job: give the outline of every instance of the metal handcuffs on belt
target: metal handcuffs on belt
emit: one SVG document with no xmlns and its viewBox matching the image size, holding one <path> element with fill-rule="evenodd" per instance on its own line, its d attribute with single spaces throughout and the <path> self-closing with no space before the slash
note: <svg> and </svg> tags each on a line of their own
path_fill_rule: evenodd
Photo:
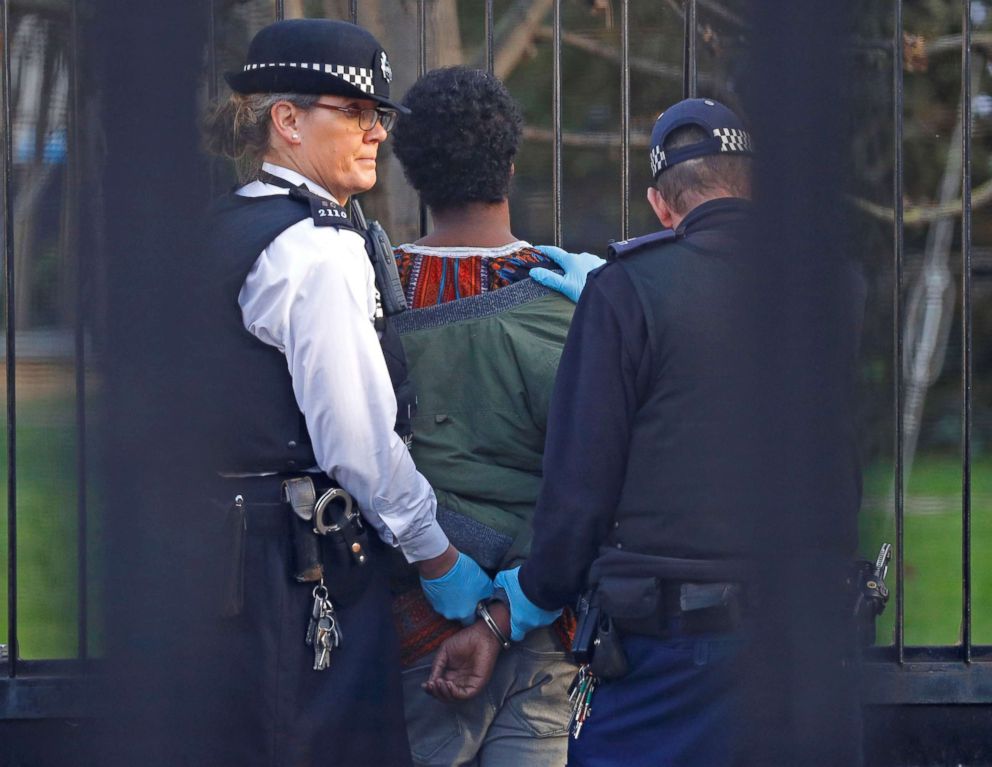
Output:
<svg viewBox="0 0 992 767">
<path fill-rule="evenodd" d="M 334 487 L 327 490 L 317 499 L 313 480 L 309 477 L 297 477 L 283 482 L 283 495 L 298 520 L 309 524 L 310 528 L 305 534 L 299 527 L 294 527 L 294 541 L 296 568 L 295 576 L 298 581 L 317 581 L 324 575 L 318 543 L 319 537 L 338 533 L 345 539 L 349 552 L 359 566 L 367 563 L 367 553 L 358 538 L 363 535 L 364 529 L 361 518 L 349 493 L 343 489 Z"/>
<path fill-rule="evenodd" d="M 314 532 L 320 535 L 345 531 L 345 525 L 354 525 L 361 533 L 363 526 L 360 515 L 354 508 L 353 500 L 349 493 L 341 488 L 334 487 L 324 492 L 316 502 L 313 516 Z M 344 511 L 338 522 L 328 521 L 333 519 L 331 512 L 337 500 L 344 501 Z M 358 542 L 352 542 L 351 551 L 356 557 L 359 564 L 365 564 L 366 556 Z"/>
</svg>

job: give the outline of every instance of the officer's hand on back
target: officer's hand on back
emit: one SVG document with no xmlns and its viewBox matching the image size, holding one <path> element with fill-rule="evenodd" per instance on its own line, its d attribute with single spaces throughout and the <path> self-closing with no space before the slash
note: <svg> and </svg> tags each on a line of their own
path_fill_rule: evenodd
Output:
<svg viewBox="0 0 992 767">
<path fill-rule="evenodd" d="M 520 566 L 509 570 L 504 570 L 497 574 L 494 584 L 497 589 L 502 589 L 506 594 L 509 601 L 511 637 L 512 641 L 521 641 L 527 633 L 534 629 L 551 624 L 561 613 L 561 609 L 552 611 L 541 608 L 529 600 L 519 585 L 519 576 Z"/>
<path fill-rule="evenodd" d="M 472 558 L 458 551 L 456 562 L 450 569 L 439 577 L 427 579 L 421 576 L 421 585 L 428 600 L 437 612 L 449 619 L 460 621 L 464 626 L 474 622 L 476 606 L 479 602 L 489 598 L 493 593 L 494 589 L 492 580 Z"/>
<path fill-rule="evenodd" d="M 605 260 L 587 252 L 577 253 L 571 253 L 554 246 L 538 246 L 537 249 L 564 269 L 564 276 L 545 268 L 535 268 L 530 271 L 530 277 L 543 286 L 560 292 L 573 301 L 577 303 L 585 284 L 587 275 L 593 270 L 605 264 Z"/>
</svg>

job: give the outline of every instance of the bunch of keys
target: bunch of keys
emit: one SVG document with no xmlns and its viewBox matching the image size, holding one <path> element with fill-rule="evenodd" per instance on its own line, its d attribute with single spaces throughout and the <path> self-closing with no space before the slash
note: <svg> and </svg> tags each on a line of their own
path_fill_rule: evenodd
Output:
<svg viewBox="0 0 992 767">
<path fill-rule="evenodd" d="M 569 700 L 572 704 L 572 711 L 569 725 L 573 738 L 578 739 L 584 722 L 588 719 L 591 713 L 591 700 L 599 680 L 589 669 L 589 664 L 584 664 L 580 668 L 569 689 Z"/>
<path fill-rule="evenodd" d="M 306 645 L 314 648 L 314 671 L 324 671 L 329 665 L 331 651 L 340 646 L 343 637 L 333 605 L 329 598 L 327 590 L 322 579 L 312 591 L 314 600 L 305 639 Z"/>
</svg>

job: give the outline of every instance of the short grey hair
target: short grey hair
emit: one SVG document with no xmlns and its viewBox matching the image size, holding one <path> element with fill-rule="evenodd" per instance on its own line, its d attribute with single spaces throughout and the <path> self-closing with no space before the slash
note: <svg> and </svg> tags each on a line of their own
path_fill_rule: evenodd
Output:
<svg viewBox="0 0 992 767">
<path fill-rule="evenodd" d="M 751 156 L 736 154 L 717 154 L 687 160 L 663 170 L 658 176 L 655 185 L 664 200 L 674 212 L 681 215 L 689 210 L 689 200 L 694 197 L 705 197 L 717 191 L 724 191 L 741 198 L 749 198 L 751 193 Z M 710 135 L 697 125 L 686 125 L 674 130 L 667 138 L 663 147 L 666 151 L 706 140 Z"/>
</svg>

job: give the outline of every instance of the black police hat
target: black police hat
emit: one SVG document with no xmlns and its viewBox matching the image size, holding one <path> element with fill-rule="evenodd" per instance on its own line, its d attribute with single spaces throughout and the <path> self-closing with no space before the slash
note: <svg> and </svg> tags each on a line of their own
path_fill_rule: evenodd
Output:
<svg viewBox="0 0 992 767">
<path fill-rule="evenodd" d="M 293 19 L 276 22 L 261 29 L 250 43 L 245 66 L 242 70 L 225 74 L 225 79 L 233 90 L 242 94 L 261 93 L 279 93 L 332 94 L 373 100 L 404 113 L 409 113 L 408 109 L 388 98 L 392 72 L 386 52 L 371 33 L 358 26 L 347 22 L 322 19 Z"/>
<path fill-rule="evenodd" d="M 651 140 L 650 160 L 652 177 L 656 179 L 661 172 L 674 165 L 690 159 L 723 153 L 753 155 L 751 138 L 740 118 L 726 106 L 712 99 L 697 98 L 684 100 L 672 106 L 659 116 L 652 131 Z M 708 134 L 708 138 L 696 143 L 665 151 L 664 143 L 673 131 L 687 125 L 694 125 L 702 129 Z"/>
</svg>

